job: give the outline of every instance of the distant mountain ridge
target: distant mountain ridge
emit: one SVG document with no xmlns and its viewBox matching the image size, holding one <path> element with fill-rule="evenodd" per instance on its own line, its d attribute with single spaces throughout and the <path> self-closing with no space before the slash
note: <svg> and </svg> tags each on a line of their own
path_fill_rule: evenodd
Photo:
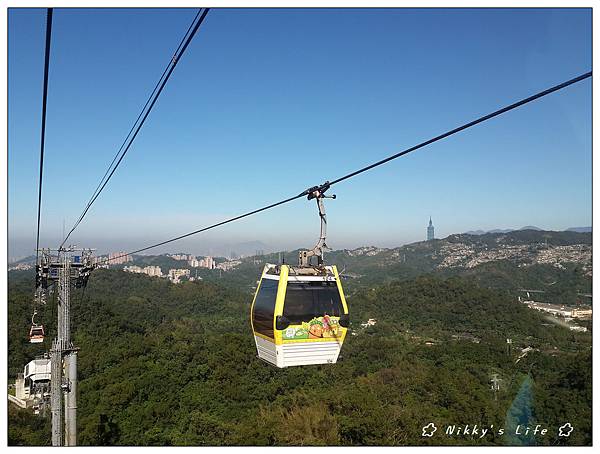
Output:
<svg viewBox="0 0 600 454">
<path fill-rule="evenodd" d="M 11 261 L 9 258 L 9 265 L 24 264 L 35 263 L 35 255 L 31 255 L 29 256 L 17 258 L 13 258 Z"/>
<path fill-rule="evenodd" d="M 562 270 L 568 263 L 581 265 L 578 272 L 591 277 L 591 259 L 592 235 L 588 232 L 564 231 L 549 231 L 529 229 L 504 232 L 486 233 L 475 235 L 467 233 L 449 235 L 443 239 L 416 242 L 393 248 L 379 247 L 372 245 L 349 249 L 334 250 L 326 253 L 327 262 L 336 263 L 341 268 L 347 265 L 357 271 L 372 268 L 381 268 L 393 265 L 401 265 L 418 269 L 423 272 L 429 272 L 439 269 L 451 269 L 455 268 L 470 269 L 485 263 L 508 261 L 520 267 L 544 264 Z M 277 253 L 265 254 L 264 260 L 270 261 L 277 260 Z M 296 257 L 297 251 L 286 251 L 287 256 Z"/>
<path fill-rule="evenodd" d="M 527 288 L 543 290 L 543 301 L 565 304 L 576 304 L 579 293 L 591 293 L 592 271 L 592 234 L 588 232 L 564 231 L 548 231 L 528 229 L 476 235 L 464 233 L 450 235 L 446 238 L 418 242 L 390 248 L 371 245 L 350 249 L 333 250 L 325 253 L 325 263 L 336 265 L 343 278 L 350 294 L 356 289 L 399 280 L 407 280 L 430 274 L 443 277 L 460 276 L 471 279 L 488 288 L 497 288 L 510 291 L 516 299 L 519 289 Z M 284 254 L 271 253 L 263 255 L 256 264 L 254 257 L 245 258 L 232 269 L 229 279 L 241 282 L 254 282 L 264 263 L 280 263 Z M 285 252 L 285 263 L 295 264 L 298 250 Z"/>
<path fill-rule="evenodd" d="M 592 228 L 591 226 L 589 227 L 571 227 L 566 230 L 567 231 L 569 231 L 581 233 L 590 233 L 592 232 Z"/>
<path fill-rule="evenodd" d="M 473 235 L 480 235 L 488 233 L 507 233 L 515 231 L 527 230 L 546 231 L 536 226 L 525 226 L 518 229 L 494 229 L 485 231 L 480 229 L 476 230 L 471 230 L 463 233 Z M 592 226 L 588 227 L 571 227 L 563 231 L 583 233 L 587 233 L 592 232 Z"/>
<path fill-rule="evenodd" d="M 482 286 L 507 290 L 517 297 L 518 289 L 525 288 L 543 290 L 542 301 L 566 304 L 576 304 L 579 293 L 591 293 L 592 271 L 592 234 L 588 232 L 562 231 L 546 231 L 528 229 L 501 233 L 485 233 L 480 235 L 464 234 L 455 234 L 442 239 L 414 243 L 391 249 L 364 247 L 352 250 L 334 251 L 326 256 L 329 263 L 336 263 L 358 287 L 396 280 L 412 279 L 424 274 L 434 274 L 444 276 L 460 276 L 477 281 Z"/>
</svg>

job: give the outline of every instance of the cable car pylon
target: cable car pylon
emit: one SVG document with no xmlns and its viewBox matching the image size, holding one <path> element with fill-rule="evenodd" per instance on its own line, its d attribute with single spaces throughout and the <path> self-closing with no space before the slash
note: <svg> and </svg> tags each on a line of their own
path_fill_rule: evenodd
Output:
<svg viewBox="0 0 600 454">
<path fill-rule="evenodd" d="M 53 339 L 51 351 L 51 387 L 50 398 L 52 421 L 52 446 L 76 446 L 77 440 L 77 356 L 79 348 L 74 345 L 71 339 L 71 315 L 70 296 L 72 285 L 78 288 L 85 287 L 90 274 L 95 267 L 92 256 L 93 249 L 82 249 L 71 246 L 67 248 L 60 248 L 56 250 L 44 249 L 39 250 L 38 261 L 36 266 L 38 282 L 42 291 L 47 291 L 52 286 L 56 286 L 58 297 L 57 320 L 57 337 Z"/>
</svg>

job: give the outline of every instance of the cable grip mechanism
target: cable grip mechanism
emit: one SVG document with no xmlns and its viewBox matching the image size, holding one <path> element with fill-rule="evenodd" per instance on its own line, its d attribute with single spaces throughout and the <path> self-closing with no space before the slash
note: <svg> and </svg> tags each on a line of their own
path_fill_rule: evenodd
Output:
<svg viewBox="0 0 600 454">
<path fill-rule="evenodd" d="M 308 189 L 303 193 L 307 195 L 307 200 L 316 199 L 321 224 L 320 231 L 320 237 L 316 245 L 311 250 L 299 252 L 299 267 L 311 267 L 310 261 L 311 257 L 316 256 L 317 258 L 317 265 L 321 267 L 324 263 L 324 252 L 331 249 L 326 245 L 326 235 L 327 223 L 325 209 L 323 199 L 327 198 L 336 199 L 336 195 L 326 196 L 325 193 L 331 186 L 328 180 L 325 183 L 319 186 L 315 186 Z"/>
</svg>

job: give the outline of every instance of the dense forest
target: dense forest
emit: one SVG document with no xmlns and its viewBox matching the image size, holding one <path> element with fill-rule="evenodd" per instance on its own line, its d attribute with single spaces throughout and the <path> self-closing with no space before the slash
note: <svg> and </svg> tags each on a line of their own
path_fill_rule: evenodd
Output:
<svg viewBox="0 0 600 454">
<path fill-rule="evenodd" d="M 248 316 L 255 277 L 172 284 L 166 280 L 112 270 L 95 270 L 86 290 L 72 292 L 74 342 L 80 347 L 78 419 L 79 445 L 563 445 L 590 445 L 592 441 L 591 414 L 591 333 L 574 333 L 557 325 L 544 323 L 542 316 L 518 303 L 504 290 L 481 288 L 475 278 L 422 276 L 368 286 L 350 286 L 351 330 L 337 364 L 277 369 L 257 359 Z M 13 379 L 27 361 L 44 350 L 27 342 L 33 279 L 32 272 L 9 273 L 9 379 Z M 50 441 L 49 419 L 10 407 L 8 433 L 10 445 L 49 445 Z M 490 429 L 486 436 L 446 434 L 446 427 L 467 425 Z M 55 336 L 50 321 L 57 302 L 51 297 L 41 316 L 49 328 L 48 340 Z M 517 425 L 534 427 L 537 423 L 548 429 L 547 435 L 516 435 Z M 558 437 L 557 428 L 568 421 L 575 428 L 569 438 Z M 439 428 L 432 437 L 422 437 L 423 427 L 432 422 Z M 502 379 L 499 391 L 491 391 L 490 375 L 497 374 Z M 374 326 L 360 326 L 370 318 L 378 320 Z M 512 349 L 507 349 L 506 338 L 513 339 Z M 532 347 L 525 356 L 521 350 Z"/>
</svg>

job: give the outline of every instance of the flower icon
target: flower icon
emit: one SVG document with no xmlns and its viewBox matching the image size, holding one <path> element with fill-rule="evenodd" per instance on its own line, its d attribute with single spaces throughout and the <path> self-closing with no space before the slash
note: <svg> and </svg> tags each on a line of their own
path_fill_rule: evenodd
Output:
<svg viewBox="0 0 600 454">
<path fill-rule="evenodd" d="M 568 422 L 563 425 L 559 427 L 558 437 L 569 437 L 571 433 L 573 430 L 573 426 Z"/>
<path fill-rule="evenodd" d="M 432 437 L 435 432 L 436 432 L 437 428 L 433 422 L 430 423 L 422 428 L 422 436 L 425 437 Z"/>
</svg>

